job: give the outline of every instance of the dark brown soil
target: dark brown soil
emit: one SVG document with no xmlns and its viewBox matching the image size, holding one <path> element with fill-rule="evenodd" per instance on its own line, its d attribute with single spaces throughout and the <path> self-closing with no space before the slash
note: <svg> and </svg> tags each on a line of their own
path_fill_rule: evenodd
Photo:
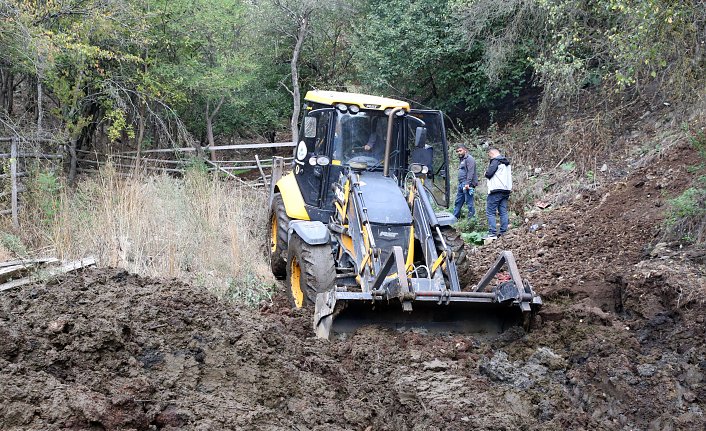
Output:
<svg viewBox="0 0 706 431">
<path fill-rule="evenodd" d="M 532 233 L 520 227 L 472 255 L 478 277 L 502 249 L 512 249 L 524 275 L 542 296 L 545 306 L 532 333 L 511 330 L 492 340 L 466 335 L 430 335 L 392 332 L 369 326 L 344 339 L 325 342 L 312 338 L 308 313 L 290 310 L 281 297 L 271 308 L 259 312 L 236 307 L 178 281 L 140 278 L 117 269 L 92 270 L 0 294 L 0 430 L 123 429 L 406 430 L 533 429 L 650 430 L 704 429 L 706 425 L 706 332 L 704 299 L 706 272 L 693 251 L 651 246 L 658 243 L 665 198 L 686 189 L 690 177 L 683 162 L 689 150 L 679 150 L 604 190 L 585 191 L 566 208 L 537 215 L 529 224 L 542 226 Z"/>
</svg>

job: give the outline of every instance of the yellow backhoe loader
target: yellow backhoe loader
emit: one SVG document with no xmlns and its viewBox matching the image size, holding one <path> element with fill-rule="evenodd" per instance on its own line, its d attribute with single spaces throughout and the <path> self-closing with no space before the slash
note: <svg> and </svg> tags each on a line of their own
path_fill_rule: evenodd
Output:
<svg viewBox="0 0 706 431">
<path fill-rule="evenodd" d="M 503 251 L 494 264 L 475 285 L 468 278 L 469 264 L 461 238 L 452 226 L 457 221 L 451 214 L 437 210 L 449 204 L 448 146 L 441 111 L 414 110 L 404 101 L 361 94 L 311 90 L 306 96 L 300 131 L 290 172 L 279 177 L 274 173 L 270 192 L 269 253 L 272 273 L 285 281 L 291 301 L 294 307 L 313 307 L 313 326 L 318 337 L 327 338 L 336 333 L 351 331 L 360 325 L 377 324 L 398 329 L 423 328 L 430 331 L 499 332 L 512 325 L 527 324 L 541 305 L 541 299 L 521 277 L 511 252 Z M 497 282 L 496 276 L 505 267 L 510 281 Z"/>
</svg>

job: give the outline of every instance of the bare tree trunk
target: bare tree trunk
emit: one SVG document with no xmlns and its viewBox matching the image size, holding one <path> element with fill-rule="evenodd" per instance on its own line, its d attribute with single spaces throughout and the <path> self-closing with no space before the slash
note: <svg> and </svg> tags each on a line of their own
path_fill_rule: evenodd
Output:
<svg viewBox="0 0 706 431">
<path fill-rule="evenodd" d="M 145 101 L 141 99 L 140 102 L 140 106 L 138 124 L 137 151 L 135 162 L 135 172 L 139 171 L 142 146 L 144 138 L 145 128 L 145 109 L 146 111 Z"/>
<path fill-rule="evenodd" d="M 5 99 L 6 99 L 5 95 L 6 87 L 5 83 L 6 75 L 10 73 L 8 69 L 7 73 L 4 68 L 0 68 L 0 110 L 4 110 L 5 106 Z"/>
<path fill-rule="evenodd" d="M 43 107 L 42 109 L 43 103 L 43 87 L 42 82 L 40 76 L 37 79 L 37 87 L 36 85 L 37 95 L 36 101 L 37 107 L 37 136 L 40 137 L 43 135 Z"/>
<path fill-rule="evenodd" d="M 10 161 L 11 165 L 10 167 L 11 173 L 11 205 L 13 226 L 15 229 L 19 229 L 18 212 L 18 199 L 17 192 L 18 194 L 17 177 L 17 165 L 18 143 L 18 139 L 13 136 L 11 144 L 11 157 Z"/>
<path fill-rule="evenodd" d="M 145 128 L 146 102 L 143 97 L 140 97 L 140 104 L 138 125 L 137 148 L 137 152 L 135 164 L 135 171 L 138 172 L 140 167 L 140 163 L 143 141 L 144 140 Z M 142 69 L 143 72 L 146 76 L 147 70 L 147 60 L 149 53 L 148 49 L 146 47 L 142 53 L 143 64 Z M 147 7 L 147 10 L 142 10 L 146 13 L 150 12 L 149 11 L 149 7 Z"/>
<path fill-rule="evenodd" d="M 213 131 L 213 121 L 215 117 L 218 113 L 222 106 L 225 98 L 222 96 L 218 103 L 213 112 L 209 113 L 210 104 L 207 100 L 206 107 L 206 121 L 207 143 L 210 148 L 215 147 L 215 141 Z M 210 150 L 211 160 L 215 160 L 215 150 Z"/>
<path fill-rule="evenodd" d="M 40 52 L 37 59 L 36 68 L 37 77 L 36 88 L 36 105 L 37 113 L 36 117 L 37 121 L 37 136 L 40 137 L 43 135 L 43 115 L 44 117 L 43 108 L 43 88 L 44 62 L 45 60 L 43 55 Z"/>
<path fill-rule="evenodd" d="M 70 185 L 73 185 L 76 177 L 77 161 L 77 147 L 81 134 L 81 132 L 69 126 L 74 117 L 79 116 L 81 112 L 81 107 L 75 105 L 78 105 L 77 96 L 84 77 L 83 73 L 79 73 L 75 79 L 73 91 L 74 103 L 66 117 L 66 130 L 69 137 L 68 152 L 69 150 L 69 166 L 68 181 Z"/>
<path fill-rule="evenodd" d="M 160 131 L 156 123 L 157 122 L 153 122 L 152 130 L 151 137 L 152 135 L 152 140 L 153 148 L 160 148 Z"/>
<path fill-rule="evenodd" d="M 308 15 L 301 18 L 298 29 L 296 43 L 293 52 L 291 63 L 292 90 L 293 98 L 293 111 L 291 119 L 291 125 L 292 139 L 295 143 L 299 141 L 297 126 L 301 107 L 301 99 L 298 70 L 298 63 L 303 43 L 308 29 L 309 19 Z"/>
<path fill-rule="evenodd" d="M 30 114 L 36 120 L 37 116 L 36 107 L 36 98 L 37 78 L 35 74 L 27 74 L 27 82 L 24 88 L 26 94 L 22 98 L 25 112 Z"/>
<path fill-rule="evenodd" d="M 14 79 L 14 75 L 9 69 L 5 74 L 3 86 L 4 92 L 4 102 L 2 106 L 5 110 L 8 115 L 12 115 L 14 100 L 14 86 L 15 88 Z"/>
<path fill-rule="evenodd" d="M 209 154 L 211 161 L 215 161 L 215 156 L 214 151 L 210 148 L 215 145 L 212 127 L 212 117 L 209 113 L 210 106 L 210 102 L 208 100 L 206 103 L 206 111 L 205 116 L 206 124 L 207 144 L 209 148 Z"/>
<path fill-rule="evenodd" d="M 75 180 L 77 169 L 77 143 L 80 135 L 78 133 L 71 137 L 68 148 L 69 152 L 70 160 L 68 179 L 69 184 L 73 185 Z"/>
</svg>

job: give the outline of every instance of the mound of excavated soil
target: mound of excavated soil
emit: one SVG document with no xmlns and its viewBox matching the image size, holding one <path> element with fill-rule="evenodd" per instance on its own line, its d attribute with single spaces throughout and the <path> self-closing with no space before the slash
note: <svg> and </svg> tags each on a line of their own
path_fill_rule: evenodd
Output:
<svg viewBox="0 0 706 431">
<path fill-rule="evenodd" d="M 280 299 L 273 308 L 257 312 L 232 306 L 203 291 L 175 281 L 140 278 L 115 269 L 91 270 L 0 294 L 0 429 L 201 429 L 364 430 L 573 429 L 703 429 L 706 425 L 706 336 L 703 298 L 691 293 L 706 290 L 704 266 L 678 250 L 645 248 L 655 241 L 662 214 L 663 190 L 676 194 L 688 185 L 688 174 L 678 152 L 637 172 L 608 190 L 585 192 L 567 208 L 543 214 L 529 224 L 545 225 L 534 233 L 518 229 L 474 254 L 479 276 L 501 249 L 512 249 L 524 275 L 546 301 L 533 333 L 511 330 L 492 340 L 470 336 L 399 333 L 368 327 L 344 339 L 325 342 L 312 338 L 308 313 L 289 310 Z"/>
</svg>

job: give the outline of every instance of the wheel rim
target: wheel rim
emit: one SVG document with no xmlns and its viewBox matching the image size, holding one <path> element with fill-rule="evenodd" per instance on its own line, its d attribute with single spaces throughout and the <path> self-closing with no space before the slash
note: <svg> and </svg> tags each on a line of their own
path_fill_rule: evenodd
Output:
<svg viewBox="0 0 706 431">
<path fill-rule="evenodd" d="M 271 252 L 273 255 L 276 251 L 277 247 L 277 238 L 278 232 L 277 217 L 275 213 L 273 212 L 271 219 L 271 236 L 270 240 L 271 244 Z"/>
<path fill-rule="evenodd" d="M 299 308 L 303 307 L 304 301 L 304 296 L 303 291 L 301 287 L 301 268 L 296 257 L 292 257 L 290 264 L 290 288 L 293 299 L 296 307 Z"/>
</svg>

